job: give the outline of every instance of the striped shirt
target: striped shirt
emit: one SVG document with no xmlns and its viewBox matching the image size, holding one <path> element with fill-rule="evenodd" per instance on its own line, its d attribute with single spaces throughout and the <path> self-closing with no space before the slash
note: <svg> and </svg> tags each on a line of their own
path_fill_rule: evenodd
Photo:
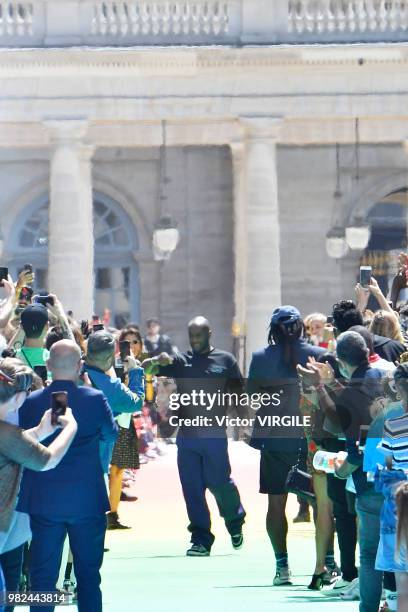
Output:
<svg viewBox="0 0 408 612">
<path fill-rule="evenodd" d="M 398 469 L 407 470 L 408 472 L 408 414 L 405 414 L 398 418 L 386 420 L 384 426 L 383 438 L 378 446 L 378 450 L 382 452 L 387 456 L 391 456 L 393 460 L 393 467 Z"/>
</svg>

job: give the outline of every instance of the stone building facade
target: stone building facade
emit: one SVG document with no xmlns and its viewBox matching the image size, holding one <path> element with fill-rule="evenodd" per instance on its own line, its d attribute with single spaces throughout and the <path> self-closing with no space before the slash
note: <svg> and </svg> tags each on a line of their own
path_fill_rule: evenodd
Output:
<svg viewBox="0 0 408 612">
<path fill-rule="evenodd" d="M 187 346 L 186 323 L 194 314 L 205 314 L 212 321 L 217 345 L 231 350 L 233 320 L 237 335 L 246 336 L 246 355 L 264 343 L 271 310 L 280 303 L 294 303 L 305 313 L 315 310 L 326 312 L 337 299 L 352 296 L 362 250 L 349 250 L 339 260 L 327 257 L 326 233 L 367 220 L 377 203 L 390 204 L 381 218 L 394 215 L 393 202 L 400 206 L 402 225 L 406 220 L 404 195 L 407 185 L 407 75 L 406 16 L 403 7 L 393 12 L 374 1 L 373 12 L 363 15 L 363 3 L 349 0 L 351 12 L 323 13 L 323 22 L 313 13 L 315 2 L 232 0 L 225 3 L 197 1 L 195 14 L 189 2 L 174 2 L 180 13 L 166 14 L 168 3 L 153 0 L 129 3 L 40 0 L 32 2 L 6 2 L 10 24 L 0 32 L 0 204 L 3 259 L 14 273 L 28 260 L 37 268 L 38 288 L 54 290 L 79 319 L 109 306 L 118 324 L 158 314 L 180 348 Z M 177 223 L 181 239 L 169 262 L 154 261 L 151 236 L 162 213 L 169 212 Z M 166 126 L 166 212 L 160 197 L 163 120 Z"/>
</svg>

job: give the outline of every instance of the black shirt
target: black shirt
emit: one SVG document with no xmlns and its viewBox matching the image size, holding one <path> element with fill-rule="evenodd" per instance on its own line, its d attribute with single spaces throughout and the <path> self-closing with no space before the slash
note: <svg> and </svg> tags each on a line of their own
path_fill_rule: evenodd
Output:
<svg viewBox="0 0 408 612">
<path fill-rule="evenodd" d="M 172 414 L 176 415 L 181 419 L 192 419 L 198 417 L 207 417 L 207 424 L 191 425 L 180 423 L 180 429 L 183 436 L 194 437 L 213 437 L 219 435 L 225 436 L 225 430 L 226 420 L 221 425 L 215 417 L 223 418 L 229 413 L 231 406 L 228 402 L 228 397 L 222 394 L 237 394 L 238 399 L 242 392 L 244 387 L 242 375 L 235 357 L 230 353 L 217 349 L 212 349 L 208 353 L 200 354 L 189 351 L 176 355 L 173 359 L 173 363 L 167 366 L 161 366 L 157 375 L 176 379 L 178 396 L 186 394 L 183 404 L 176 409 L 176 404 L 182 403 L 174 401 L 170 406 Z M 239 402 L 233 402 L 233 407 L 240 416 L 247 416 L 247 409 L 240 406 Z"/>
</svg>

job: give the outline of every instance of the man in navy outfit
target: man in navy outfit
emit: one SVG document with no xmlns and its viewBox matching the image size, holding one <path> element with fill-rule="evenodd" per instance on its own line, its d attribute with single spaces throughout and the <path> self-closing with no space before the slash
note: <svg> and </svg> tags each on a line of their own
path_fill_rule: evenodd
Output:
<svg viewBox="0 0 408 612">
<path fill-rule="evenodd" d="M 190 321 L 188 328 L 190 342 L 192 350 L 170 358 L 166 353 L 143 362 L 146 371 L 176 379 L 178 392 L 189 396 L 192 401 L 187 405 L 183 405 L 179 408 L 178 415 L 180 425 L 177 438 L 178 456 L 178 469 L 190 524 L 188 528 L 191 533 L 191 547 L 187 552 L 187 556 L 202 557 L 209 556 L 214 539 L 211 529 L 211 519 L 205 496 L 206 488 L 212 492 L 231 538 L 233 549 L 239 549 L 243 543 L 242 527 L 245 517 L 238 490 L 231 477 L 231 470 L 228 454 L 228 443 L 225 426 L 217 424 L 216 417 L 222 418 L 227 412 L 226 406 L 217 400 L 208 412 L 204 404 L 194 404 L 194 394 L 199 392 L 211 394 L 234 393 L 240 394 L 243 389 L 242 376 L 234 356 L 211 346 L 211 329 L 208 320 L 200 316 Z M 190 425 L 183 420 L 207 416 L 209 425 Z M 236 404 L 236 411 L 240 412 L 239 416 L 247 416 L 247 410 L 242 411 Z"/>
<path fill-rule="evenodd" d="M 18 510 L 29 514 L 32 532 L 32 541 L 30 550 L 31 591 L 55 591 L 59 573 L 64 542 L 68 533 L 77 582 L 78 608 L 79 612 L 102 612 L 102 602 L 100 570 L 103 561 L 104 541 L 106 526 L 106 512 L 110 510 L 99 451 L 100 440 L 111 441 L 117 437 L 117 427 L 111 410 L 103 393 L 87 386 L 77 387 L 81 363 L 80 349 L 71 340 L 62 340 L 52 346 L 47 366 L 52 375 L 53 383 L 48 387 L 31 394 L 20 410 L 20 426 L 25 429 L 33 428 L 51 404 L 51 392 L 66 391 L 68 395 L 68 403 L 78 424 L 78 431 L 68 452 L 56 468 L 47 472 L 36 472 L 25 469 L 19 497 Z M 55 606 L 46 606 L 41 608 L 45 612 L 52 612 Z M 38 608 L 31 607 L 32 612 Z"/>
<path fill-rule="evenodd" d="M 280 405 L 275 407 L 272 403 L 265 410 L 261 409 L 256 416 L 274 415 L 300 417 L 299 403 L 300 399 L 297 364 L 305 365 L 310 357 L 318 359 L 324 355 L 325 349 L 309 345 L 302 337 L 303 323 L 300 313 L 295 307 L 289 305 L 274 309 L 270 323 L 267 347 L 253 354 L 248 375 L 248 393 L 268 393 L 280 395 Z M 286 540 L 288 527 L 286 516 L 287 493 L 285 483 L 290 470 L 300 459 L 301 469 L 305 470 L 306 444 L 302 427 L 265 427 L 260 425 L 261 421 L 257 418 L 250 445 L 261 451 L 260 468 L 260 493 L 268 494 L 268 509 L 266 521 L 267 531 L 275 553 L 277 568 L 273 584 L 277 586 L 291 583 L 291 575 L 288 563 L 287 544 Z"/>
</svg>

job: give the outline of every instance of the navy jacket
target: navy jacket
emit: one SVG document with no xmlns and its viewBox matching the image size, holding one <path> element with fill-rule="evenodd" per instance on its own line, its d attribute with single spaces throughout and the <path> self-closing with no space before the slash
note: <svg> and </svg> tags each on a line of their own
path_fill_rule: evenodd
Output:
<svg viewBox="0 0 408 612">
<path fill-rule="evenodd" d="M 247 389 L 249 394 L 259 393 L 280 394 L 280 402 L 279 406 L 272 405 L 260 408 L 256 414 L 256 418 L 251 440 L 251 446 L 258 449 L 285 452 L 295 452 L 299 449 L 300 441 L 304 436 L 303 427 L 274 427 L 262 426 L 258 417 L 270 415 L 300 417 L 299 403 L 300 399 L 299 382 L 297 372 L 291 365 L 285 363 L 282 344 L 268 346 L 260 351 L 253 353 L 248 375 Z M 308 344 L 305 340 L 299 339 L 294 344 L 295 358 L 296 364 L 306 365 L 309 356 L 313 356 L 317 360 L 325 354 L 325 349 Z"/>
<path fill-rule="evenodd" d="M 55 381 L 49 387 L 31 394 L 20 409 L 20 426 L 24 429 L 29 429 L 37 425 L 44 413 L 51 405 L 51 393 L 57 391 L 68 391 L 68 405 L 72 410 L 78 425 L 78 431 L 67 453 L 56 468 L 43 472 L 35 472 L 26 468 L 23 476 L 17 509 L 30 514 L 52 515 L 54 517 L 77 517 L 101 514 L 110 510 L 99 452 L 99 440 L 110 441 L 115 440 L 118 429 L 111 410 L 102 392 L 85 386 L 81 387 L 70 381 Z M 47 447 L 54 438 L 55 434 L 43 442 Z"/>
</svg>

